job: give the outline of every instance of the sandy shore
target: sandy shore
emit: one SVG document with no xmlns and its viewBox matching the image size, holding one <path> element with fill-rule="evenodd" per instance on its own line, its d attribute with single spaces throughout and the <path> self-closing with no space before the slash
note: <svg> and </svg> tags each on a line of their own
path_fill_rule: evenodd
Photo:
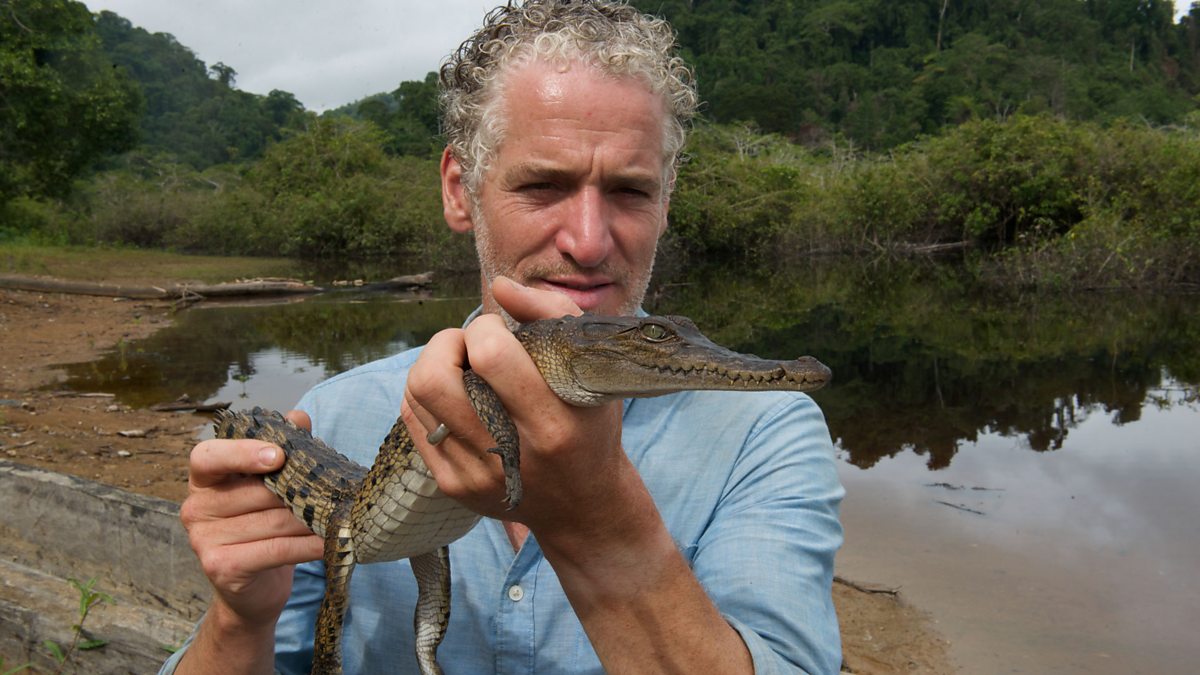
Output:
<svg viewBox="0 0 1200 675">
<path fill-rule="evenodd" d="M 137 492 L 179 501 L 187 495 L 187 458 L 198 429 L 207 423 L 207 417 L 128 408 L 107 397 L 57 391 L 54 385 L 64 377 L 60 364 L 86 361 L 121 343 L 139 339 L 171 324 L 171 303 L 0 290 L 0 451 L 6 459 L 88 478 Z M 945 643 L 932 629 L 926 616 L 906 603 L 900 594 L 866 584 L 838 582 L 833 591 L 841 623 L 846 673 L 952 673 Z"/>
</svg>

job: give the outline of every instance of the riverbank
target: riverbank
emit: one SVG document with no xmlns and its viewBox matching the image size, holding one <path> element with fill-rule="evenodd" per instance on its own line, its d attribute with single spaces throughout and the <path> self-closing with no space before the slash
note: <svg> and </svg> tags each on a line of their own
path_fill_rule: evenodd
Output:
<svg viewBox="0 0 1200 675">
<path fill-rule="evenodd" d="M 89 361 L 109 349 L 120 348 L 170 325 L 174 310 L 169 302 L 116 300 L 108 298 L 0 290 L 0 453 L 5 459 L 95 480 L 138 493 L 179 501 L 187 495 L 187 458 L 197 431 L 209 422 L 205 416 L 126 408 L 108 397 L 56 391 L 55 384 L 65 376 L 61 364 Z M 863 584 L 836 583 L 834 593 L 842 628 L 846 666 L 851 673 L 921 672 L 938 674 L 951 672 L 944 641 L 937 635 L 927 617 L 905 602 L 901 594 Z"/>
</svg>

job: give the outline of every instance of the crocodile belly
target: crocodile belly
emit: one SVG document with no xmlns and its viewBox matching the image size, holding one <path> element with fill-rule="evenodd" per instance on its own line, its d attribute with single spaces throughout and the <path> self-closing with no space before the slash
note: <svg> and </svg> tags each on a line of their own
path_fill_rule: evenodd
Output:
<svg viewBox="0 0 1200 675">
<path fill-rule="evenodd" d="M 465 535 L 478 521 L 480 517 L 443 493 L 419 456 L 414 453 L 406 470 L 390 475 L 366 502 L 360 514 L 356 514 L 353 541 L 356 559 L 360 563 L 391 561 L 431 552 Z"/>
</svg>

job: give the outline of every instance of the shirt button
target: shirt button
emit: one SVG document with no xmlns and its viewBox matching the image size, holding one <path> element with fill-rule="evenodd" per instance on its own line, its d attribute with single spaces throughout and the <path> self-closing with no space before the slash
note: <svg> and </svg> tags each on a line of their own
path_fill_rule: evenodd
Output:
<svg viewBox="0 0 1200 675">
<path fill-rule="evenodd" d="M 510 600 L 514 602 L 518 602 L 522 600 L 524 596 L 524 589 L 519 585 L 515 584 L 510 586 L 507 594 Z"/>
</svg>

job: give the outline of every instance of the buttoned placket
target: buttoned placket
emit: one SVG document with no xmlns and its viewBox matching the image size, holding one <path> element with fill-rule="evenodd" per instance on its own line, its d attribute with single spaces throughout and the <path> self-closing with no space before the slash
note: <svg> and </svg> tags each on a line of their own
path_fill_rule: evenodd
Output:
<svg viewBox="0 0 1200 675">
<path fill-rule="evenodd" d="M 537 571 L 546 562 L 535 539 L 530 535 L 515 556 L 502 585 L 497 591 L 495 599 L 497 610 L 495 614 L 495 673 L 507 675 L 523 675 L 535 672 L 535 599 Z M 504 545 L 510 545 L 501 522 L 489 522 L 493 536 L 503 540 Z"/>
<path fill-rule="evenodd" d="M 530 675 L 537 672 L 536 648 L 538 637 L 536 633 L 536 580 L 542 565 L 548 565 L 537 541 L 531 533 L 513 559 L 502 585 L 497 591 L 495 599 L 497 605 L 494 628 L 495 659 L 494 672 L 498 675 Z M 511 543 L 501 521 L 488 520 L 489 534 L 496 546 L 510 547 Z M 628 415 L 634 399 L 624 399 L 621 415 Z"/>
</svg>

